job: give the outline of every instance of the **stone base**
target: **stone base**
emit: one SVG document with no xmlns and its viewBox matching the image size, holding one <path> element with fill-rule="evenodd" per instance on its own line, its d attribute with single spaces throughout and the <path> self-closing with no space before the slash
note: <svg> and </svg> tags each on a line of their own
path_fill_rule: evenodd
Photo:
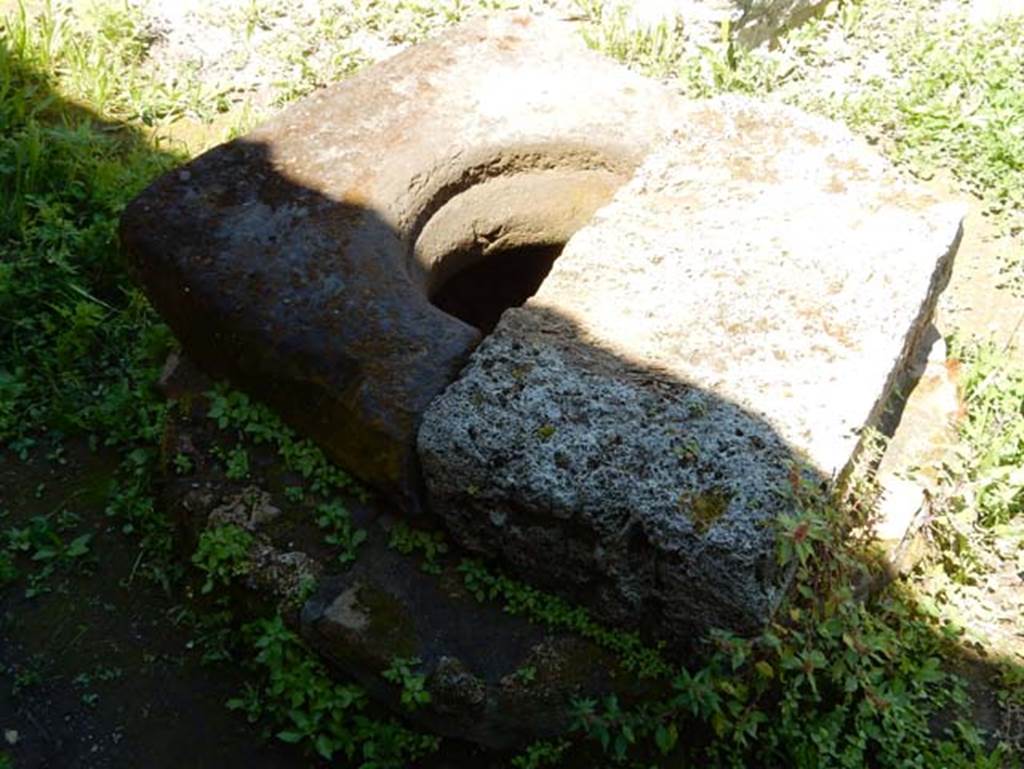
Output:
<svg viewBox="0 0 1024 769">
<path fill-rule="evenodd" d="M 558 590 L 613 622 L 683 643 L 716 626 L 752 633 L 768 620 L 787 587 L 787 570 L 776 566 L 775 521 L 796 512 L 792 484 L 842 481 L 860 447 L 859 432 L 877 423 L 926 327 L 958 242 L 961 213 L 897 178 L 881 157 L 839 125 L 787 108 L 735 98 L 693 103 L 588 51 L 570 27 L 511 15 L 463 25 L 296 104 L 267 124 L 159 179 L 125 210 L 121 237 L 149 295 L 200 366 L 269 402 L 341 465 L 390 499 L 406 515 L 434 513 L 463 547 L 503 562 L 528 582 Z"/>
<path fill-rule="evenodd" d="M 345 499 L 354 524 L 367 533 L 353 563 L 343 566 L 315 523 L 313 504 L 290 501 L 284 487 L 301 482 L 267 446 L 249 448 L 250 476 L 242 481 L 228 479 L 210 449 L 226 438 L 207 415 L 209 405 L 205 394 L 213 385 L 186 360 L 174 355 L 162 380 L 162 390 L 179 403 L 162 441 L 169 456 L 187 455 L 193 470 L 183 475 L 171 472 L 164 480 L 159 503 L 176 525 L 185 561 L 189 560 L 203 531 L 226 525 L 240 526 L 252 535 L 248 568 L 232 587 L 217 585 L 213 596 L 229 599 L 240 617 L 277 610 L 342 679 L 358 683 L 375 700 L 418 729 L 499 751 L 520 749 L 534 740 L 555 737 L 569 730 L 574 697 L 602 698 L 613 692 L 625 703 L 657 693 L 653 684 L 623 670 L 617 658 L 598 645 L 570 631 L 556 631 L 504 611 L 503 600 L 479 599 L 468 591 L 458 567 L 467 554 L 456 549 L 436 559 L 436 568 L 426 571 L 418 554 L 403 555 L 389 545 L 392 529 L 398 522 L 382 499 Z M 401 704 L 401 688 L 381 675 L 397 658 L 414 659 L 415 674 L 424 676 L 429 702 L 411 710 Z"/>
<path fill-rule="evenodd" d="M 465 589 L 461 575 L 449 563 L 438 576 L 425 575 L 413 559 L 370 543 L 351 572 L 326 580 L 302 611 L 302 636 L 332 665 L 362 685 L 371 696 L 386 703 L 414 724 L 433 733 L 500 749 L 520 747 L 536 739 L 555 737 L 568 731 L 571 721 L 571 699 L 578 697 L 601 697 L 612 691 L 629 701 L 642 692 L 643 684 L 624 672 L 611 654 L 577 635 L 553 632 L 502 611 L 500 603 L 480 603 Z M 381 676 L 396 657 L 417 659 L 416 672 L 425 676 L 430 703 L 411 711 L 399 705 L 399 688 Z"/>
<path fill-rule="evenodd" d="M 932 514 L 932 505 L 944 495 L 942 472 L 944 462 L 960 441 L 957 426 L 965 412 L 959 393 L 958 364 L 947 359 L 945 343 L 932 328 L 919 358 L 914 362 L 910 375 L 912 387 L 901 400 L 898 424 L 892 427 L 892 436 L 874 474 L 879 491 L 878 503 L 871 529 L 882 556 L 884 571 L 875 582 L 879 585 L 892 578 L 908 572 L 926 555 L 928 548 L 924 528 Z"/>
<path fill-rule="evenodd" d="M 453 274 L 483 260 L 521 248 L 561 246 L 629 176 L 656 141 L 669 134 L 678 101 L 670 92 L 587 49 L 572 27 L 518 15 L 465 24 L 297 103 L 247 135 L 213 149 L 155 182 L 125 209 L 120 238 L 150 298 L 197 364 L 269 403 L 292 424 L 317 440 L 334 460 L 414 514 L 423 510 L 414 439 L 423 409 L 453 379 L 482 336 L 471 315 L 453 316 L 437 297 Z"/>
<path fill-rule="evenodd" d="M 791 495 L 794 476 L 831 489 L 850 469 L 864 429 L 878 425 L 924 334 L 959 241 L 961 211 L 900 180 L 873 151 L 838 125 L 786 108 L 731 98 L 691 106 L 679 129 L 569 242 L 537 294 L 521 308 L 508 310 L 457 380 L 427 409 L 418 440 L 431 506 L 463 546 L 499 559 L 528 581 L 558 589 L 606 619 L 681 642 L 716 626 L 749 633 L 766 624 L 786 585 L 787 571 L 777 568 L 774 520 L 799 513 Z"/>
</svg>

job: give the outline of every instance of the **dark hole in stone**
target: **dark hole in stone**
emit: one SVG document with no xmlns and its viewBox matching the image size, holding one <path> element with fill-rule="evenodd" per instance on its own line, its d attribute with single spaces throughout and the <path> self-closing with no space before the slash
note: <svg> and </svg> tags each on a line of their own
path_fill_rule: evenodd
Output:
<svg viewBox="0 0 1024 769">
<path fill-rule="evenodd" d="M 520 306 L 537 291 L 561 252 L 564 244 L 545 244 L 524 246 L 490 255 L 484 259 L 463 269 L 445 282 L 432 296 L 432 303 L 443 311 L 473 325 L 486 335 L 492 331 L 505 309 Z M 449 258 L 471 261 L 460 254 L 452 254 Z"/>
<path fill-rule="evenodd" d="M 636 561 L 646 558 L 650 550 L 647 538 L 642 527 L 639 523 L 635 523 L 628 529 L 626 542 L 627 548 L 627 552 L 630 558 Z"/>
</svg>

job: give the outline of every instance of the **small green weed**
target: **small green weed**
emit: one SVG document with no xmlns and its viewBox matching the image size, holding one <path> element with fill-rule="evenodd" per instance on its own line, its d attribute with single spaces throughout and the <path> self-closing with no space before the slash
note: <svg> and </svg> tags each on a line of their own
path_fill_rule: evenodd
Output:
<svg viewBox="0 0 1024 769">
<path fill-rule="evenodd" d="M 177 475 L 184 476 L 189 475 L 193 470 L 193 461 L 188 455 L 178 452 L 173 458 L 172 463 L 174 470 Z"/>
<path fill-rule="evenodd" d="M 8 568 L 3 570 L 13 578 L 18 574 L 11 554 L 22 554 L 38 566 L 28 574 L 28 584 L 25 594 L 30 598 L 49 590 L 49 579 L 60 570 L 69 571 L 85 565 L 90 549 L 91 533 L 81 534 L 66 541 L 64 535 L 72 530 L 79 518 L 65 510 L 55 515 L 33 516 L 26 526 L 9 528 L 1 534 L 6 551 L 5 558 Z"/>
<path fill-rule="evenodd" d="M 623 711 L 620 706 L 617 698 L 614 694 L 606 697 L 600 709 L 597 700 L 589 699 L 578 699 L 573 702 L 574 729 L 582 731 L 589 737 L 595 739 L 615 763 L 624 763 L 631 746 L 636 744 L 638 734 L 643 736 L 644 718 L 643 714 Z M 665 745 L 664 755 L 667 755 L 675 745 L 676 737 L 660 739 L 659 745 Z"/>
<path fill-rule="evenodd" d="M 337 559 L 343 565 L 355 560 L 358 547 L 366 540 L 367 534 L 364 529 L 354 527 L 347 509 L 340 501 L 335 500 L 321 504 L 317 508 L 317 525 L 326 532 L 325 541 L 329 544 L 341 549 Z"/>
<path fill-rule="evenodd" d="M 638 635 L 609 629 L 597 623 L 583 607 L 572 605 L 562 599 L 502 575 L 493 573 L 479 561 L 464 558 L 458 567 L 467 590 L 479 601 L 496 600 L 501 601 L 507 613 L 525 616 L 538 623 L 554 628 L 578 633 L 617 655 L 625 669 L 643 678 L 656 678 L 670 674 L 673 668 L 662 657 L 659 649 L 645 645 Z"/>
<path fill-rule="evenodd" d="M 533 683 L 536 679 L 537 671 L 535 666 L 525 666 L 516 670 L 514 674 L 516 679 L 525 684 Z"/>
<path fill-rule="evenodd" d="M 407 710 L 413 710 L 431 701 L 431 696 L 425 687 L 425 676 L 413 671 L 422 661 L 417 658 L 401 658 L 395 657 L 381 675 L 385 680 L 398 685 L 401 689 L 400 702 Z"/>
<path fill-rule="evenodd" d="M 410 766 L 419 758 L 436 750 L 439 743 L 438 738 L 409 731 L 395 722 L 375 720 L 363 713 L 367 703 L 365 693 L 357 686 L 333 682 L 320 662 L 286 626 L 280 615 L 251 623 L 244 628 L 245 639 L 256 652 L 252 664 L 263 676 L 263 683 L 249 683 L 242 696 L 228 702 L 229 707 L 246 713 L 251 721 L 265 720 L 280 740 L 303 745 L 329 760 L 340 755 L 362 769 L 379 769 Z"/>
<path fill-rule="evenodd" d="M 226 458 L 226 477 L 231 480 L 243 480 L 249 476 L 249 455 L 243 447 L 235 447 L 228 452 Z"/>
<path fill-rule="evenodd" d="M 392 526 L 389 532 L 389 547 L 407 556 L 418 551 L 422 553 L 421 571 L 431 574 L 440 574 L 442 569 L 438 559 L 449 550 L 443 534 L 439 531 L 428 531 L 412 528 L 403 522 L 398 521 Z"/>
<path fill-rule="evenodd" d="M 79 700 L 88 708 L 96 707 L 100 699 L 100 693 L 91 690 L 95 684 L 113 681 L 122 677 L 123 672 L 120 668 L 97 666 L 91 673 L 87 672 L 75 676 L 72 682 L 76 687 L 83 690 Z"/>
<path fill-rule="evenodd" d="M 546 767 L 556 767 L 561 766 L 562 762 L 569 750 L 573 747 L 573 742 L 566 740 L 560 741 L 537 741 L 530 744 L 527 748 L 511 759 L 511 766 L 515 769 L 542 769 Z"/>
<path fill-rule="evenodd" d="M 172 584 L 184 574 L 184 567 L 172 555 L 174 540 L 171 521 L 165 516 L 158 513 L 150 488 L 151 478 L 157 467 L 157 451 L 151 448 L 136 448 L 127 453 L 110 485 L 105 512 L 110 518 L 119 521 L 122 533 L 138 537 L 139 554 L 130 579 L 139 574 L 162 586 L 166 593 L 170 593 Z"/>
<path fill-rule="evenodd" d="M 218 585 L 227 586 L 237 577 L 246 575 L 251 568 L 250 559 L 250 552 L 255 540 L 249 532 L 233 523 L 205 530 L 200 536 L 197 548 L 191 560 L 206 576 L 201 589 L 201 593 L 208 594 Z"/>
<path fill-rule="evenodd" d="M 326 495 L 337 492 L 346 492 L 365 499 L 366 493 L 349 475 L 328 460 L 321 450 L 311 440 L 301 439 L 264 405 L 256 402 L 243 393 L 221 386 L 207 393 L 210 403 L 207 416 L 216 422 L 219 428 L 234 430 L 242 439 L 251 441 L 256 445 L 270 445 L 274 447 L 288 469 L 299 474 L 307 483 L 311 493 Z"/>
</svg>

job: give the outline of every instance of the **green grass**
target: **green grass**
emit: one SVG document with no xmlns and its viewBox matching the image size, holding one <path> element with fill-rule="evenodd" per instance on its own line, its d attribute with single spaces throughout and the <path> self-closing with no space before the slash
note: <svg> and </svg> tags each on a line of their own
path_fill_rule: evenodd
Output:
<svg viewBox="0 0 1024 769">
<path fill-rule="evenodd" d="M 990 344 L 953 351 L 964 358 L 965 375 L 962 379 L 963 395 L 966 405 L 966 416 L 961 429 L 964 443 L 958 475 L 971 485 L 970 508 L 977 527 L 998 534 L 1012 535 L 1024 542 L 1024 367 L 1007 363 L 1005 352 Z"/>
<path fill-rule="evenodd" d="M 50 15 L 38 24 L 19 17 L 4 27 L 0 45 L 0 206 L 0 440 L 22 455 L 43 432 L 87 432 L 103 443 L 142 441 L 150 444 L 158 437 L 160 406 L 150 396 L 154 370 L 173 342 L 127 274 L 116 245 L 117 220 L 125 203 L 155 176 L 181 159 L 151 150 L 134 130 L 106 122 L 102 107 L 121 108 L 128 95 L 96 83 L 112 68 L 98 63 L 107 59 L 112 67 L 139 70 L 137 30 L 118 28 L 118 37 L 70 32 L 68 19 Z M 93 109 L 78 107 L 73 98 L 91 97 L 102 101 Z"/>
<path fill-rule="evenodd" d="M 169 526 L 157 513 L 152 492 L 168 408 L 153 385 L 174 339 L 135 286 L 117 246 L 117 222 L 124 205 L 153 178 L 187 158 L 155 138 L 174 120 L 208 121 L 234 103 L 227 131 L 242 131 L 259 111 L 228 86 L 203 86 L 187 66 L 172 79 L 154 72 L 148 58 L 155 41 L 142 13 L 123 3 L 45 7 L 37 19 L 17 11 L 0 30 L 0 444 L 14 457 L 37 462 L 74 437 L 117 451 L 122 461 L 109 495 L 108 514 L 139 547 L 140 571 L 170 587 L 184 578 L 172 556 Z M 573 742 L 538 743 L 513 760 L 514 767 L 556 765 L 575 750 L 592 750 L 610 765 L 910 766 L 977 767 L 1013 765 L 1005 750 L 986 745 L 972 724 L 964 682 L 950 669 L 962 650 L 963 632 L 941 617 L 942 595 L 915 595 L 912 583 L 896 583 L 866 604 L 853 595 L 865 575 L 866 543 L 849 539 L 849 519 L 865 510 L 839 510 L 798 489 L 806 513 L 781 523 L 781 559 L 797 565 L 798 587 L 775 626 L 752 640 L 716 634 L 700 669 L 677 669 L 634 636 L 600 627 L 583 610 L 466 561 L 459 570 L 471 594 L 546 625 L 581 633 L 621 657 L 624 667 L 665 683 L 665 690 L 647 703 L 577 699 Z M 977 29 L 955 16 L 942 28 L 923 23 L 924 0 L 914 0 L 889 34 L 883 51 L 893 76 L 879 78 L 857 68 L 847 90 L 831 93 L 815 80 L 830 35 L 845 39 L 855 59 L 873 54 L 875 29 L 865 23 L 881 2 L 865 0 L 791 34 L 778 51 L 744 52 L 726 36 L 702 49 L 689 48 L 675 27 L 638 35 L 594 2 L 582 3 L 588 43 L 696 97 L 735 92 L 773 96 L 847 121 L 921 176 L 947 171 L 981 199 L 1006 233 L 1017 229 L 1024 200 L 1024 23 Z M 277 615 L 249 622 L 241 648 L 229 642 L 232 619 L 219 609 L 197 624 L 218 641 L 218 660 L 236 653 L 253 671 L 253 684 L 231 704 L 281 739 L 362 766 L 400 765 L 435 748 L 437 740 L 370 715 L 362 688 L 334 681 Z M 977 580 L 995 543 L 1024 543 L 1024 373 L 999 348 L 956 347 L 964 368 L 963 449 L 948 466 L 949 506 L 934 531 L 947 548 L 936 558 L 955 581 Z M 282 104 L 370 62 L 358 32 L 394 45 L 414 42 L 467 15 L 499 6 L 490 2 L 419 3 L 397 0 L 321 4 L 307 23 L 279 29 L 280 20 L 298 6 L 255 1 L 223 23 L 239 32 L 278 74 L 272 101 Z M 230 475 L 242 482 L 252 475 L 247 446 L 269 445 L 302 481 L 288 492 L 293 501 L 316 499 L 324 540 L 338 551 L 339 566 L 355 557 L 363 537 L 336 495 L 359 493 L 346 474 L 249 398 L 225 388 L 209 393 L 210 417 L 232 439 L 221 455 Z M 73 565 L 85 559 L 89 544 L 43 520 L 6 536 L 0 554 L 0 584 L 45 589 L 47 564 Z M 213 593 L 245 572 L 250 535 L 237 527 L 206 532 L 195 557 Z M 396 526 L 390 544 L 432 573 L 440 572 L 447 546 L 436 534 Z M 412 660 L 395 660 L 389 674 L 414 706 L 425 704 L 423 683 Z M 1020 697 L 1021 672 L 1009 665 L 998 669 L 1005 701 Z M 193 471 L 187 456 L 169 460 L 182 476 Z"/>
<path fill-rule="evenodd" d="M 728 26 L 723 26 L 717 40 L 698 44 L 684 38 L 682 24 L 671 26 L 664 21 L 650 29 L 637 29 L 628 22 L 625 7 L 604 4 L 598 0 L 581 0 L 578 4 L 585 23 L 581 34 L 589 46 L 647 76 L 665 80 L 684 95 L 695 98 L 707 98 L 723 93 L 765 94 L 774 89 L 781 80 L 780 65 L 773 57 L 747 52 L 735 43 Z"/>
<path fill-rule="evenodd" d="M 845 0 L 828 20 L 814 20 L 789 34 L 778 50 L 742 50 L 724 30 L 721 39 L 700 46 L 687 42 L 679 31 L 662 25 L 648 31 L 635 31 L 625 23 L 623 14 L 607 11 L 599 2 L 580 2 L 588 23 L 583 35 L 592 47 L 647 75 L 669 79 L 681 92 L 698 98 L 730 93 L 780 97 L 798 106 L 847 121 L 855 130 L 880 142 L 890 158 L 926 178 L 941 170 L 951 172 L 967 191 L 982 199 L 990 212 L 1002 218 L 1008 230 L 1021 229 L 1024 204 L 1024 17 L 1005 19 L 983 25 L 969 23 L 964 2 L 938 22 L 935 15 L 936 2 L 921 0 L 893 3 L 888 0 Z M 838 39 L 846 46 L 845 56 L 852 63 L 840 88 L 814 80 L 822 64 L 829 63 L 828 45 Z M 866 64 L 880 54 L 887 64 L 885 72 L 875 71 Z"/>
<path fill-rule="evenodd" d="M 138 129 L 119 121 L 143 92 L 146 81 L 139 64 L 147 40 L 134 14 L 90 13 L 80 18 L 48 9 L 38 19 L 28 19 L 23 10 L 7 20 L 0 33 L 0 394 L 0 443 L 22 460 L 57 450 L 66 436 L 86 436 L 91 445 L 117 447 L 124 457 L 124 472 L 110 505 L 149 531 L 148 553 L 168 552 L 167 525 L 143 514 L 153 508 L 147 489 L 166 408 L 152 389 L 159 367 L 174 341 L 128 275 L 115 240 L 119 216 L 124 204 L 150 180 L 182 159 L 153 149 Z M 113 78 L 115 69 L 125 69 L 125 78 Z"/>
<path fill-rule="evenodd" d="M 1001 218 L 1009 229 L 1019 230 L 1024 223 L 1024 42 L 1024 16 L 981 26 L 969 24 L 963 16 L 954 16 L 939 26 L 912 15 L 886 53 L 892 75 L 869 79 L 866 88 L 856 95 L 836 99 L 836 111 L 856 129 L 886 135 L 893 159 L 906 163 L 918 174 L 928 178 L 941 169 L 950 171 L 968 191 L 984 201 L 988 210 Z"/>
</svg>

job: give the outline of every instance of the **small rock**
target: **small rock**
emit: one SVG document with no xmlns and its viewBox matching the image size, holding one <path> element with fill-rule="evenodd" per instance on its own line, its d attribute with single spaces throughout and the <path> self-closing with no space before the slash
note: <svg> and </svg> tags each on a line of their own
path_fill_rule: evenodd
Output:
<svg viewBox="0 0 1024 769">
<path fill-rule="evenodd" d="M 219 526 L 229 524 L 237 525 L 253 533 L 281 515 L 281 510 L 272 504 L 270 494 L 259 487 L 249 486 L 210 512 L 209 519 L 209 526 Z"/>
<path fill-rule="evenodd" d="M 906 537 L 925 500 L 925 492 L 917 482 L 907 479 L 891 477 L 883 488 L 877 511 L 878 516 L 875 526 L 875 535 L 882 543 L 899 543 Z"/>
</svg>

